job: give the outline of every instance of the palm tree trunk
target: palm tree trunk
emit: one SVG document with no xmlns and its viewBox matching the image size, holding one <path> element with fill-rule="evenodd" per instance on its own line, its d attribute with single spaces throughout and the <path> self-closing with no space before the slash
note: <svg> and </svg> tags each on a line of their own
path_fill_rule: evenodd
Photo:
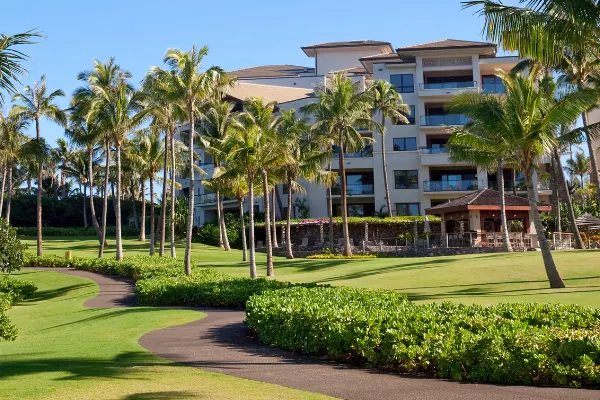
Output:
<svg viewBox="0 0 600 400">
<path fill-rule="evenodd" d="M 274 276 L 273 264 L 272 251 L 272 243 L 270 221 L 270 209 L 268 179 L 267 171 L 263 169 L 262 172 L 263 190 L 263 194 L 265 217 L 265 229 L 266 241 L 267 263 L 267 276 Z"/>
<path fill-rule="evenodd" d="M 328 202 L 329 232 L 329 244 L 331 252 L 335 251 L 334 250 L 334 235 L 333 212 L 332 188 L 330 184 L 327 189 L 328 197 Z M 332 169 L 331 160 L 328 166 L 328 170 L 331 175 Z"/>
<path fill-rule="evenodd" d="M 272 203 L 271 201 L 272 207 L 272 243 L 274 248 L 278 248 L 279 247 L 277 239 L 276 218 L 276 212 L 275 208 L 276 198 L 275 193 L 277 190 L 276 185 L 273 186 L 272 195 Z"/>
<path fill-rule="evenodd" d="M 83 193 L 83 210 L 84 228 L 88 229 L 87 228 L 88 226 L 87 213 L 87 184 L 84 184 L 83 187 L 84 188 Z"/>
<path fill-rule="evenodd" d="M 37 256 L 40 257 L 43 255 L 42 240 L 42 188 L 42 172 L 43 166 L 41 162 L 38 165 L 38 177 L 37 204 L 37 235 L 36 239 L 37 245 Z M 36 130 L 36 137 L 38 141 L 41 140 L 40 127 L 40 123 L 39 118 L 36 114 L 35 120 Z M 9 172 L 12 173 L 12 171 Z"/>
<path fill-rule="evenodd" d="M 30 195 L 31 195 L 32 185 L 32 181 L 30 176 L 28 176 L 27 181 L 27 194 Z"/>
<path fill-rule="evenodd" d="M 247 261 L 247 247 L 246 232 L 244 214 L 244 208 L 243 199 L 239 199 L 239 209 L 241 228 L 241 239 L 242 243 L 243 261 Z"/>
<path fill-rule="evenodd" d="M 154 255 L 155 251 L 155 241 L 156 237 L 155 226 L 155 217 L 154 194 L 154 179 L 152 176 L 150 179 L 150 237 L 150 255 Z"/>
<path fill-rule="evenodd" d="M 216 201 L 217 221 L 219 234 L 218 245 L 220 248 L 224 248 L 223 233 L 223 228 L 221 222 L 221 216 L 222 211 L 221 204 L 220 192 L 218 189 L 215 194 L 216 194 Z"/>
<path fill-rule="evenodd" d="M 222 233 L 223 243 L 224 248 L 226 251 L 230 251 L 231 249 L 228 238 L 228 234 L 227 233 L 225 220 L 222 200 L 219 195 L 219 201 L 218 206 L 220 209 L 219 226 Z"/>
<path fill-rule="evenodd" d="M 292 204 L 292 198 L 293 194 L 292 189 L 292 178 L 288 174 L 287 183 L 288 192 L 287 205 L 286 230 L 286 245 L 287 259 L 294 259 L 291 240 L 291 230 Z"/>
<path fill-rule="evenodd" d="M 503 244 L 503 251 L 508 252 L 513 251 L 509 238 L 506 211 L 505 187 L 504 186 L 504 162 L 502 159 L 498 159 L 497 176 L 498 188 L 500 199 L 501 211 L 500 209 L 501 217 L 502 232 Z"/>
<path fill-rule="evenodd" d="M 590 174 L 590 179 L 594 186 L 596 190 L 596 201 L 599 206 L 600 204 L 600 179 L 596 157 L 595 153 L 595 149 L 593 147 L 593 142 L 589 133 L 590 132 L 586 132 L 586 140 L 588 145 L 588 149 L 591 169 Z M 588 126 L 587 112 L 583 112 L 582 115 L 583 125 L 584 127 Z M 582 184 L 583 186 L 583 179 Z"/>
<path fill-rule="evenodd" d="M 254 222 L 254 189 L 253 185 L 254 177 L 252 174 L 248 174 L 248 186 L 249 219 L 249 235 L 250 271 L 250 278 L 256 278 L 257 276 L 255 254 L 255 245 Z"/>
<path fill-rule="evenodd" d="M 116 148 L 116 153 L 115 157 L 117 173 L 116 186 L 116 228 L 116 258 L 119 262 L 123 257 L 122 243 L 121 230 L 121 168 L 121 145 L 117 143 Z"/>
<path fill-rule="evenodd" d="M 115 183 L 113 182 L 111 182 L 111 193 L 113 201 L 113 211 L 116 218 L 117 211 L 116 206 L 117 206 L 116 202 Z"/>
<path fill-rule="evenodd" d="M 63 199 L 67 197 L 66 179 L 63 172 L 61 172 L 61 177 L 62 193 L 62 197 Z"/>
<path fill-rule="evenodd" d="M 388 210 L 388 217 L 392 218 L 392 212 L 390 195 L 388 183 L 387 164 L 386 160 L 385 139 L 384 135 L 385 125 L 385 115 L 386 114 L 382 113 L 382 118 L 381 147 L 382 157 L 383 173 L 385 193 L 387 210 Z"/>
<path fill-rule="evenodd" d="M 106 144 L 106 161 L 104 182 L 103 193 L 103 205 L 102 228 L 101 237 L 99 249 L 99 258 L 103 257 L 103 253 L 106 242 L 107 215 L 108 207 L 108 189 L 111 157 L 110 156 L 110 143 L 107 139 Z"/>
<path fill-rule="evenodd" d="M 339 142 L 338 146 L 340 150 L 339 155 L 340 176 L 341 186 L 341 203 L 342 227 L 344 242 L 344 246 L 343 255 L 348 257 L 352 256 L 352 251 L 350 242 L 348 225 L 347 216 L 347 192 L 346 194 L 347 187 L 345 171 L 344 156 L 344 150 L 342 134 L 340 131 L 338 138 Z"/>
<path fill-rule="evenodd" d="M 175 227 L 175 176 L 176 172 L 175 167 L 176 167 L 175 154 L 175 145 L 174 134 L 171 134 L 170 144 L 171 148 L 171 182 L 170 195 L 171 199 L 170 207 L 171 205 L 170 214 L 170 231 L 171 253 L 171 258 L 176 258 Z"/>
<path fill-rule="evenodd" d="M 2 215 L 4 203 L 4 197 L 7 175 L 7 163 L 3 163 L 2 167 L 3 171 L 2 184 L 0 194 L 0 218 L 2 218 Z"/>
<path fill-rule="evenodd" d="M 163 178 L 161 207 L 160 222 L 160 233 L 159 256 L 164 257 L 165 244 L 166 232 L 166 220 L 167 192 L 167 184 L 168 164 L 168 160 L 169 136 L 169 132 L 165 131 L 165 136 L 163 168 Z"/>
<path fill-rule="evenodd" d="M 130 187 L 131 195 L 132 207 L 134 218 L 134 225 L 135 229 L 139 229 L 139 222 L 137 214 L 136 200 L 135 191 L 135 185 L 133 180 L 132 179 Z"/>
<path fill-rule="evenodd" d="M 283 217 L 284 210 L 283 209 L 283 204 L 281 198 L 280 193 L 277 189 L 275 192 L 277 203 L 278 204 L 280 217 Z"/>
<path fill-rule="evenodd" d="M 13 167 L 12 163 L 10 163 L 8 169 L 8 190 L 7 197 L 6 216 L 6 220 L 7 224 L 10 224 L 11 208 L 12 199 L 13 185 Z"/>
<path fill-rule="evenodd" d="M 145 225 L 146 221 L 146 211 L 145 188 L 145 183 L 142 177 L 140 188 L 141 188 L 140 192 L 141 202 L 141 216 L 140 231 L 139 240 L 141 241 L 145 241 L 146 237 L 145 236 L 146 229 Z"/>
<path fill-rule="evenodd" d="M 569 224 L 571 225 L 571 232 L 573 233 L 575 241 L 575 247 L 578 249 L 584 249 L 584 244 L 579 231 L 577 224 L 572 201 L 567 184 L 566 180 L 564 176 L 563 171 L 562 160 L 560 159 L 560 155 L 557 148 L 553 148 L 553 158 L 556 165 L 557 172 L 558 185 L 559 191 L 562 191 L 563 197 L 567 207 L 569 220 Z"/>
<path fill-rule="evenodd" d="M 97 235 L 100 245 L 103 245 L 102 238 L 102 232 L 99 226 L 97 219 L 94 205 L 93 184 L 93 177 L 94 179 L 93 170 L 93 149 L 90 149 L 88 153 L 88 179 L 90 190 L 90 200 L 89 198 L 90 206 L 90 212 L 92 223 Z"/>
<path fill-rule="evenodd" d="M 517 192 L 516 177 L 516 169 L 514 168 L 512 168 L 512 191 L 514 196 L 517 196 Z"/>
<path fill-rule="evenodd" d="M 188 218 L 186 232 L 186 239 L 184 261 L 184 267 L 186 275 L 191 275 L 192 271 L 191 260 L 191 252 L 195 205 L 195 187 L 194 154 L 195 156 L 194 147 L 194 136 L 195 132 L 194 115 L 194 105 L 192 101 L 188 105 L 189 121 L 190 125 L 188 157 L 189 157 L 189 186 L 188 209 Z"/>
<path fill-rule="evenodd" d="M 534 166 L 531 166 L 527 172 L 527 190 L 530 209 L 530 216 L 534 224 L 537 234 L 538 242 L 540 246 L 544 263 L 545 269 L 551 288 L 564 288 L 565 285 L 559 274 L 553 259 L 549 243 L 545 235 L 545 230 L 542 224 L 539 213 L 533 185 Z"/>
</svg>

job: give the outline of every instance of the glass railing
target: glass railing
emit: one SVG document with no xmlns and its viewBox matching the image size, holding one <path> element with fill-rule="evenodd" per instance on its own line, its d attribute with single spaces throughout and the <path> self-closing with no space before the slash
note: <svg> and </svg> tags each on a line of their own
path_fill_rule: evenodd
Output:
<svg viewBox="0 0 600 400">
<path fill-rule="evenodd" d="M 463 125 L 469 122 L 471 120 L 464 115 L 452 114 L 446 114 L 444 115 L 431 115 L 421 116 L 421 126 L 430 126 L 453 125 Z"/>
<path fill-rule="evenodd" d="M 202 194 L 196 197 L 198 200 L 196 201 L 200 204 L 203 204 L 216 203 L 217 200 L 216 193 L 205 193 L 207 194 Z"/>
<path fill-rule="evenodd" d="M 433 192 L 456 191 L 465 191 L 478 190 L 478 180 L 461 180 L 459 181 L 424 181 L 424 192 Z"/>
<path fill-rule="evenodd" d="M 425 90 L 434 89 L 456 89 L 469 88 L 473 88 L 477 87 L 477 81 L 463 81 L 461 82 L 453 82 L 431 83 L 421 83 L 419 86 L 420 89 L 427 89 Z"/>
<path fill-rule="evenodd" d="M 374 194 L 374 185 L 370 184 L 352 184 L 346 186 L 346 194 L 351 196 L 352 195 L 370 195 Z M 332 186 L 332 195 L 341 195 L 341 186 Z"/>
<path fill-rule="evenodd" d="M 373 150 L 372 148 L 368 148 L 364 150 L 359 152 L 353 153 L 344 153 L 344 157 L 347 158 L 366 158 L 373 157 Z M 339 158 L 340 153 L 336 151 L 336 152 L 333 153 L 333 158 Z"/>
<path fill-rule="evenodd" d="M 448 149 L 444 146 L 440 147 L 430 148 L 423 148 L 422 151 L 423 154 L 446 154 L 448 153 Z"/>
<path fill-rule="evenodd" d="M 527 184 L 523 181 L 516 183 L 516 191 L 527 191 Z M 538 190 L 552 190 L 549 184 L 545 182 L 538 182 L 537 186 Z M 498 183 L 494 181 L 488 181 L 488 188 L 494 190 L 498 190 Z M 509 181 L 505 181 L 504 187 L 506 191 L 513 191 L 513 183 Z"/>
</svg>

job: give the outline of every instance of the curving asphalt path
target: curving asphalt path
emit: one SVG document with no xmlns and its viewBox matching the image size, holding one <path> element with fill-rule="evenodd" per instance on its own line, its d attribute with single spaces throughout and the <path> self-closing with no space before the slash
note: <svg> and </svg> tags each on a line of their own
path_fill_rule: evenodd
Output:
<svg viewBox="0 0 600 400">
<path fill-rule="evenodd" d="M 206 318 L 182 325 L 157 330 L 143 335 L 138 341 L 144 348 L 167 359 L 211 371 L 346 399 L 435 400 L 524 400 L 537 399 L 554 400 L 587 399 L 599 400 L 600 390 L 540 387 L 490 385 L 458 382 L 427 378 L 411 377 L 358 368 L 305 356 L 292 352 L 269 347 L 250 337 L 244 324 L 245 313 L 240 311 L 198 308 L 194 309 L 207 314 Z M 85 271 L 66 269 L 51 269 L 58 272 L 90 279 L 99 285 L 100 291 L 98 296 L 85 302 L 85 306 L 96 308 L 131 307 L 135 301 L 133 281 Z"/>
</svg>

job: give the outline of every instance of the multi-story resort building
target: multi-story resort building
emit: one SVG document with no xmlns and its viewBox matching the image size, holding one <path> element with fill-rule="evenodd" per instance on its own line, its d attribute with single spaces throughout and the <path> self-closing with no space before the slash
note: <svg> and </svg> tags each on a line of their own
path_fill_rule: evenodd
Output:
<svg viewBox="0 0 600 400">
<path fill-rule="evenodd" d="M 367 40 L 363 41 L 333 42 L 301 47 L 305 54 L 314 60 L 314 66 L 274 65 L 252 67 L 229 72 L 239 82 L 228 95 L 231 100 L 240 103 L 252 96 L 262 97 L 267 101 L 276 101 L 280 110 L 297 109 L 316 100 L 313 88 L 322 86 L 331 73 L 344 72 L 364 90 L 372 81 L 382 79 L 390 82 L 395 86 L 411 109 L 407 124 L 397 124 L 387 121 L 385 139 L 389 188 L 394 215 L 424 215 L 427 208 L 484 188 L 497 188 L 495 171 L 487 171 L 466 163 L 455 163 L 450 161 L 445 145 L 449 137 L 449 127 L 460 126 L 468 122 L 464 116 L 449 114 L 444 107 L 452 96 L 461 91 L 483 91 L 489 93 L 503 93 L 504 89 L 501 79 L 495 76 L 496 69 L 509 70 L 520 61 L 516 56 L 498 57 L 496 45 L 490 43 L 449 39 L 394 49 L 389 42 Z M 363 135 L 374 138 L 374 142 L 358 153 L 346 154 L 346 174 L 349 216 L 370 216 L 386 205 L 385 197 L 380 136 L 377 132 L 364 131 Z M 209 174 L 196 184 L 196 225 L 215 219 L 216 211 L 215 196 L 203 187 L 200 181 L 211 177 L 211 159 L 198 148 L 203 165 Z M 299 198 L 311 218 L 327 217 L 327 188 L 307 182 L 305 193 L 294 194 L 294 203 Z M 548 202 L 551 193 L 547 183 L 547 165 L 542 164 L 538 170 L 536 192 L 541 202 Z M 332 193 L 335 214 L 339 215 L 341 202 L 339 188 L 334 187 Z M 515 192 L 520 195 L 526 195 L 522 174 L 517 171 Z M 506 189 L 513 191 L 513 170 L 505 169 Z M 280 184 L 278 188 L 282 205 L 288 204 L 285 189 Z M 235 201 L 224 200 L 224 210 L 238 210 Z M 262 210 L 262 199 L 258 198 L 253 207 Z M 339 170 L 339 161 L 334 158 L 332 169 Z M 276 204 L 274 209 L 279 210 L 285 210 Z"/>
</svg>

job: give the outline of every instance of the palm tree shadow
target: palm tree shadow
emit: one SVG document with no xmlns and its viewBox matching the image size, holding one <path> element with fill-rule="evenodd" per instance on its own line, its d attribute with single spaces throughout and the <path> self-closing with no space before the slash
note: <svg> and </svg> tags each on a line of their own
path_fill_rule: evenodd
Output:
<svg viewBox="0 0 600 400">
<path fill-rule="evenodd" d="M 174 391 L 166 391 L 162 392 L 154 392 L 138 393 L 126 396 L 121 398 L 121 400 L 166 400 L 199 398 L 197 394 L 193 394 L 188 392 Z"/>
</svg>

